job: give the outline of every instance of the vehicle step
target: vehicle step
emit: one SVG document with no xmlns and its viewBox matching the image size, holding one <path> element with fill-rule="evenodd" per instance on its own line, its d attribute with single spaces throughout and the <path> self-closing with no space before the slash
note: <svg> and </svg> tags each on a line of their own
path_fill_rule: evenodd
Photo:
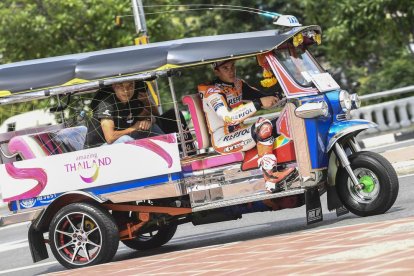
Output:
<svg viewBox="0 0 414 276">
<path fill-rule="evenodd" d="M 252 195 L 245 196 L 241 198 L 226 199 L 213 201 L 212 202 L 204 203 L 200 205 L 192 207 L 193 212 L 197 212 L 202 211 L 230 206 L 246 203 L 264 200 L 269 199 L 284 197 L 293 195 L 302 194 L 306 191 L 302 188 L 293 189 L 276 193 L 269 193 L 265 191 L 260 192 Z"/>
</svg>

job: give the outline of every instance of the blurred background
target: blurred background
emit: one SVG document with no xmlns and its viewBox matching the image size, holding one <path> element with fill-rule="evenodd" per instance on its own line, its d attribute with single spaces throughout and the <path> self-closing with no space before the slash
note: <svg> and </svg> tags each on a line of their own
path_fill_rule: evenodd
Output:
<svg viewBox="0 0 414 276">
<path fill-rule="evenodd" d="M 322 45 L 310 49 L 323 67 L 330 72 L 343 89 L 363 96 L 363 108 L 352 117 L 371 120 L 380 125 L 379 131 L 386 133 L 401 129 L 414 133 L 414 7 L 411 0 L 328 0 L 323 1 L 303 0 L 211 1 L 203 0 L 66 0 L 1 0 L 0 5 L 0 63 L 6 63 L 134 45 L 134 40 L 143 34 L 137 31 L 134 20 L 133 3 L 141 2 L 143 6 L 142 18 L 146 23 L 146 34 L 150 43 L 189 37 L 275 29 L 272 18 L 264 15 L 261 10 L 296 16 L 303 25 L 320 25 L 322 29 Z M 181 71 L 181 77 L 175 79 L 175 88 L 179 100 L 183 94 L 196 93 L 197 84 L 213 79 L 211 67 L 205 65 Z M 10 131 L 17 130 L 14 122 L 6 122 L 10 116 L 17 116 L 24 112 L 32 112 L 55 105 L 54 99 L 0 107 L 0 125 Z M 255 58 L 237 62 L 238 75 L 255 87 L 260 87 L 259 82 L 262 78 L 262 72 L 257 65 Z M 158 82 L 162 108 L 167 110 L 173 105 L 166 80 Z M 69 111 L 73 118 L 86 110 L 92 96 L 72 102 Z M 386 93 L 371 97 L 369 96 L 381 91 Z"/>
<path fill-rule="evenodd" d="M 176 0 L 142 0 L 150 43 L 187 37 L 273 29 L 272 20 L 256 13 L 243 11 L 241 7 L 253 8 L 285 14 L 295 15 L 303 25 L 319 24 L 323 29 L 322 45 L 313 51 L 319 60 L 334 76 L 344 89 L 356 91 L 361 95 L 410 85 L 414 84 L 414 7 L 411 0 L 327 0 L 323 1 L 303 0 L 211 1 L 203 0 L 180 1 Z M 132 45 L 136 35 L 130 0 L 1 0 L 0 5 L 0 63 L 6 63 Z M 200 71 L 188 76 L 184 76 L 179 82 L 177 91 L 183 91 L 211 77 L 209 70 L 200 66 Z M 239 75 L 255 80 L 255 73 L 248 71 L 248 64 L 239 64 Z M 232 9 L 213 7 L 207 4 L 233 6 Z M 122 19 L 122 24 L 117 26 L 114 21 L 116 16 Z"/>
</svg>

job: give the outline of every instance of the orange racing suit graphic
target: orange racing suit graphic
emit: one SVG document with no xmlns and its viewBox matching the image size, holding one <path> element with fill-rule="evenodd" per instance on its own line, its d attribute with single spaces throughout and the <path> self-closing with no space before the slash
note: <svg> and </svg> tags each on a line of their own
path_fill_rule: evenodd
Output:
<svg viewBox="0 0 414 276">
<path fill-rule="evenodd" d="M 211 84 L 198 86 L 198 90 L 203 100 L 203 106 L 213 146 L 216 151 L 222 154 L 245 151 L 257 146 L 259 159 L 258 164 L 261 168 L 263 172 L 265 181 L 265 187 L 268 192 L 275 192 L 280 191 L 281 187 L 279 183 L 294 173 L 294 168 L 288 168 L 282 171 L 277 171 L 277 161 L 276 157 L 273 153 L 273 146 L 276 136 L 277 138 L 276 128 L 272 122 L 267 119 L 259 117 L 255 124 L 251 125 L 244 125 L 243 122 L 248 118 L 255 114 L 261 107 L 261 93 L 248 85 L 242 80 L 236 78 L 234 84 L 225 83 L 221 81 L 217 81 Z"/>
<path fill-rule="evenodd" d="M 203 100 L 203 109 L 205 113 L 209 131 L 212 137 L 212 144 L 216 151 L 220 153 L 228 153 L 248 150 L 252 148 L 256 145 L 255 137 L 252 133 L 252 125 L 243 125 L 243 121 L 255 114 L 260 107 L 260 92 L 250 86 L 240 79 L 236 79 L 234 84 L 230 84 L 218 81 L 211 84 L 202 84 L 197 87 Z"/>
</svg>

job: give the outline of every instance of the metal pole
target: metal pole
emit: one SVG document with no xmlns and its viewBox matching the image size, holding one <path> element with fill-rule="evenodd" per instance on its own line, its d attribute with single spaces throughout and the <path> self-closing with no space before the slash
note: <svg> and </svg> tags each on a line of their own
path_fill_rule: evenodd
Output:
<svg viewBox="0 0 414 276">
<path fill-rule="evenodd" d="M 132 0 L 132 4 L 134 19 L 136 30 L 137 34 L 142 34 L 146 35 L 147 34 L 147 30 L 145 16 L 143 8 L 143 5 L 141 0 Z"/>
<path fill-rule="evenodd" d="M 173 102 L 176 119 L 179 132 L 181 146 L 183 154 L 183 158 L 187 156 L 186 141 L 185 141 L 182 127 L 181 118 L 177 102 L 176 97 L 173 81 L 171 76 L 168 76 L 168 79 Z"/>
<path fill-rule="evenodd" d="M 141 0 L 132 0 L 132 5 L 135 25 L 138 36 L 141 35 L 141 38 L 145 38 L 143 40 L 138 38 L 135 40 L 137 40 L 139 44 L 144 44 L 149 43 L 149 40 L 147 36 L 147 28 L 144 10 L 143 5 Z M 161 115 L 163 111 L 162 108 L 160 95 L 157 83 L 155 80 L 153 83 L 149 82 L 148 81 L 147 85 L 151 85 L 154 84 L 156 93 L 158 100 L 158 111 Z"/>
</svg>

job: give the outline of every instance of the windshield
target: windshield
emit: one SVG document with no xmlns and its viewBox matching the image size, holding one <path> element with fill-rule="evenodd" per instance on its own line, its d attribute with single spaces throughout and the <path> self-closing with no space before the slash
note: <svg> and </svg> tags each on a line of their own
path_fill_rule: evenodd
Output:
<svg viewBox="0 0 414 276">
<path fill-rule="evenodd" d="M 315 74 L 324 73 L 324 70 L 315 62 L 313 58 L 308 51 L 301 48 L 295 48 L 291 47 L 289 48 L 283 49 L 276 51 L 276 56 L 296 82 L 303 86 L 307 86 L 311 85 L 311 76 Z"/>
</svg>

